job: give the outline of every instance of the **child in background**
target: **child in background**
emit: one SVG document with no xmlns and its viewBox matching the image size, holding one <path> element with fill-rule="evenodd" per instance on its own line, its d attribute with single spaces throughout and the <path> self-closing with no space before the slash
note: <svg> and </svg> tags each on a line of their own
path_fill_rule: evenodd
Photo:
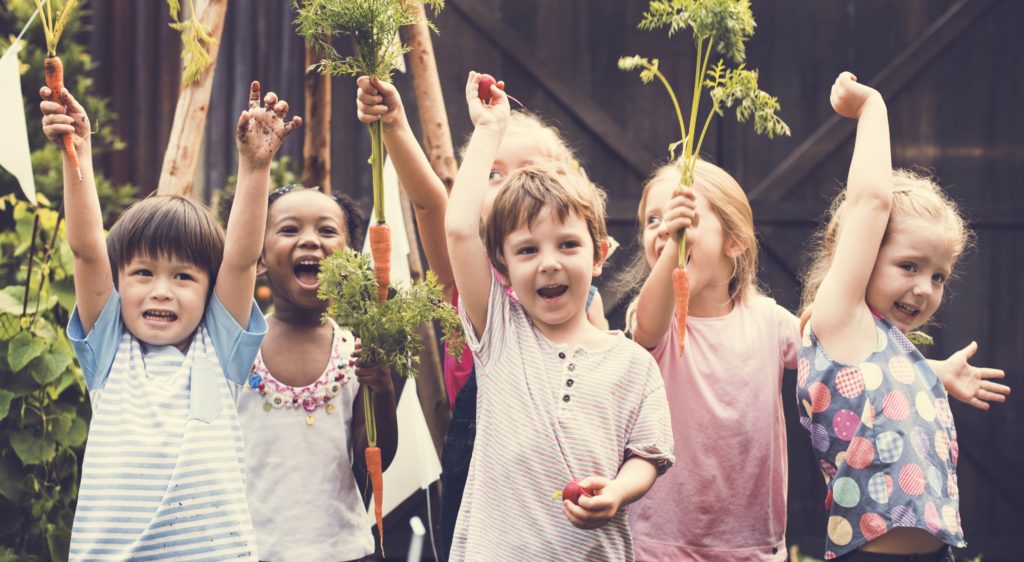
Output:
<svg viewBox="0 0 1024 562">
<path fill-rule="evenodd" d="M 235 218 L 225 233 L 208 209 L 180 196 L 152 196 L 128 208 L 113 226 L 106 241 L 92 172 L 90 128 L 84 109 L 65 91 L 60 105 L 47 87 L 41 90 L 44 134 L 52 141 L 71 134 L 84 178 L 80 181 L 64 153 L 64 199 L 69 244 L 74 255 L 76 306 L 67 329 L 89 387 L 93 413 L 70 547 L 70 560 L 125 559 L 178 559 L 199 554 L 212 559 L 256 559 L 255 541 L 246 499 L 242 440 L 231 396 L 245 380 L 267 325 L 252 299 L 265 215 L 270 162 L 286 136 L 302 123 L 299 117 L 284 121 L 288 105 L 269 92 L 260 108 L 258 82 L 252 83 L 249 108 L 239 119 L 236 137 L 239 153 L 238 190 Z"/>
<path fill-rule="evenodd" d="M 585 304 L 593 276 L 600 273 L 607 250 L 603 193 L 570 166 L 547 163 L 513 171 L 493 200 L 481 240 L 481 220 L 489 191 L 485 181 L 493 166 L 509 122 L 508 98 L 500 88 L 492 87 L 492 104 L 486 107 L 477 96 L 480 74 L 470 72 L 465 92 L 475 129 L 454 185 L 446 218 L 448 248 L 460 301 L 460 312 L 478 370 L 478 422 L 475 448 L 450 555 L 452 560 L 513 560 L 632 559 L 633 549 L 624 507 L 640 498 L 673 461 L 671 434 L 663 384 L 652 357 L 620 333 L 605 332 L 587 321 Z M 580 485 L 595 495 L 559 505 L 550 496 L 574 477 L 582 478 Z M 516 291 L 516 301 L 506 291 L 507 285 Z"/>
<path fill-rule="evenodd" d="M 693 452 L 679 457 L 675 468 L 657 481 L 650 493 L 629 509 L 637 560 L 785 561 L 787 453 L 781 389 L 783 370 L 797 366 L 798 319 L 758 290 L 756 275 L 758 251 L 751 208 L 742 188 L 726 171 L 708 162 L 698 160 L 693 188 L 678 190 L 682 172 L 675 163 L 659 168 L 645 186 L 638 213 L 644 254 L 638 258 L 630 284 L 644 283 L 626 318 L 634 340 L 651 351 L 661 369 L 670 408 L 676 450 Z M 682 336 L 675 320 L 672 273 L 677 264 L 677 232 L 685 227 L 690 291 L 684 355 L 678 353 L 677 339 Z"/>
<path fill-rule="evenodd" d="M 835 201 L 805 284 L 803 340 L 799 360 L 797 390 L 801 420 L 826 479 L 828 521 L 825 558 L 858 561 L 954 560 L 951 546 L 965 546 L 960 519 L 956 471 L 958 445 L 947 393 L 978 407 L 987 408 L 987 401 L 1003 401 L 1010 389 L 986 379 L 1003 377 L 1002 370 L 972 368 L 967 361 L 977 348 L 974 343 L 944 362 L 929 364 L 905 335 L 925 324 L 938 309 L 945 285 L 970 235 L 954 203 L 933 182 L 909 172 L 892 170 L 886 106 L 880 94 L 844 71 L 832 87 L 831 104 L 839 115 L 857 120 L 857 135 L 846 191 Z"/>
<path fill-rule="evenodd" d="M 359 120 L 368 124 L 380 119 L 383 126 L 383 139 L 402 185 L 416 210 L 421 239 L 428 263 L 456 307 L 459 297 L 451 274 L 451 265 L 444 236 L 444 216 L 447 203 L 447 193 L 416 140 L 409 125 L 399 93 L 392 84 L 364 76 L 358 79 L 357 102 Z M 442 550 L 447 553 L 450 546 L 472 456 L 475 436 L 477 389 L 472 355 L 466 346 L 458 362 L 449 352 L 444 355 L 444 378 L 452 412 L 442 451 L 442 485 L 441 522 Z M 507 132 L 498 150 L 488 178 L 488 188 L 481 216 L 485 221 L 494 198 L 511 172 L 533 162 L 554 161 L 578 167 L 575 156 L 557 132 L 531 113 L 511 112 Z M 596 288 L 591 286 L 587 303 L 587 318 L 598 328 L 607 329 L 602 300 Z"/>
<path fill-rule="evenodd" d="M 373 519 L 368 515 L 351 469 L 354 462 L 364 466 L 367 437 L 360 387 L 367 384 L 372 390 L 384 468 L 393 460 L 397 447 L 397 431 L 395 390 L 387 366 L 354 363 L 360 346 L 351 333 L 324 316 L 328 303 L 318 298 L 319 261 L 361 238 L 365 219 L 350 198 L 325 194 L 314 188 L 286 186 L 273 190 L 265 204 L 269 207 L 259 273 L 266 276 L 275 308 L 267 318 L 267 334 L 253 364 L 247 387 L 238 397 L 237 406 L 245 443 L 248 496 L 261 560 L 272 562 L 322 562 L 360 559 L 374 553 Z"/>
</svg>

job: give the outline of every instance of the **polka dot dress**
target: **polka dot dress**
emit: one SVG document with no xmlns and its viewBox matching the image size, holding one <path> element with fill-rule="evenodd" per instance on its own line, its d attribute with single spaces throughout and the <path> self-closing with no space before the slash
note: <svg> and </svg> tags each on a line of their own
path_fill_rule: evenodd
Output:
<svg viewBox="0 0 1024 562">
<path fill-rule="evenodd" d="M 959 514 L 956 469 L 958 450 L 955 429 L 945 389 L 934 371 L 905 335 L 883 318 L 876 316 L 877 344 L 875 352 L 859 365 L 845 365 L 832 360 L 810 330 L 802 343 L 798 365 L 797 396 L 801 425 L 809 432 L 810 443 L 829 487 L 825 505 L 828 514 L 825 559 L 832 559 L 852 551 L 898 526 L 923 529 L 949 545 L 965 547 Z"/>
</svg>

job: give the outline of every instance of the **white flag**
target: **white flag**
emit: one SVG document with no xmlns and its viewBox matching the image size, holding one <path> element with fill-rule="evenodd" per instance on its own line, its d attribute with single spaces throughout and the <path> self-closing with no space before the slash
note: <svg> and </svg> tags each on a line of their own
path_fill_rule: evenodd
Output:
<svg viewBox="0 0 1024 562">
<path fill-rule="evenodd" d="M 0 138 L 0 165 L 17 179 L 22 190 L 31 204 L 36 205 L 36 194 L 28 139 L 24 101 L 22 97 L 18 59 L 17 55 L 20 50 L 20 42 L 16 41 L 0 58 L 0 123 L 4 124 L 4 131 Z"/>
<path fill-rule="evenodd" d="M 408 379 L 405 384 L 397 405 L 397 423 L 400 436 L 396 455 L 384 476 L 383 516 L 387 514 L 418 490 L 425 490 L 440 477 L 441 467 L 418 397 L 415 379 Z M 408 254 L 411 250 L 402 210 L 397 176 L 391 161 L 387 157 L 384 167 L 385 220 L 391 227 L 392 255 L 391 283 L 400 286 L 410 284 L 411 275 L 408 263 Z M 363 253 L 369 253 L 369 241 L 368 236 L 363 247 Z M 376 523 L 370 516 L 371 525 Z M 371 501 L 370 510 L 374 507 Z"/>
</svg>

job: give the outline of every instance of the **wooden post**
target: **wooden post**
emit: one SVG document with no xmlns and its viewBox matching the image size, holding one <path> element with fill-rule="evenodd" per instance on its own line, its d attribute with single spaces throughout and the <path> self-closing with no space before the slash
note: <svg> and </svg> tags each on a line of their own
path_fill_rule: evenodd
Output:
<svg viewBox="0 0 1024 562">
<path fill-rule="evenodd" d="M 330 139 L 331 107 L 331 85 L 330 76 L 322 74 L 314 70 L 307 70 L 304 79 L 305 109 L 302 182 L 306 187 L 320 186 L 326 194 L 331 192 Z M 320 58 L 310 46 L 306 44 L 306 69 L 319 62 Z"/>
<path fill-rule="evenodd" d="M 181 87 L 169 141 L 163 162 L 158 191 L 161 194 L 191 195 L 208 113 L 220 41 L 222 35 L 228 0 L 195 0 L 198 21 L 211 28 L 211 34 L 216 42 L 211 48 L 211 62 L 197 82 Z"/>
<path fill-rule="evenodd" d="M 422 132 L 422 144 L 432 167 L 450 193 L 458 168 L 454 153 L 452 140 L 437 69 L 429 28 L 424 24 L 403 27 L 402 32 L 404 41 L 410 48 L 410 64 Z M 425 22 L 426 17 L 423 5 L 416 3 L 419 18 Z"/>
<path fill-rule="evenodd" d="M 429 29 L 425 24 L 403 27 L 402 32 L 403 39 L 410 48 L 410 66 L 423 135 L 422 143 L 432 168 L 444 184 L 447 190 L 451 190 L 457 171 L 457 166 Z M 441 354 L 438 348 L 436 332 L 432 323 L 423 327 L 422 335 L 426 344 L 422 355 L 418 388 L 421 405 L 437 451 L 440 456 L 449 419 L 451 414 L 443 377 Z M 402 208 L 405 215 L 407 230 L 412 241 L 409 262 L 413 278 L 422 277 L 423 268 L 420 262 L 418 238 L 412 219 L 412 209 L 402 189 Z M 423 5 L 416 3 L 419 18 L 425 22 L 426 17 Z"/>
</svg>

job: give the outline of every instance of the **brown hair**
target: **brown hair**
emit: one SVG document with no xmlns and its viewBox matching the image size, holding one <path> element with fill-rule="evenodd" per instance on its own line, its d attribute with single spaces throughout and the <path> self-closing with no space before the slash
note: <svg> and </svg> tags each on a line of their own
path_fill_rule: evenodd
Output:
<svg viewBox="0 0 1024 562">
<path fill-rule="evenodd" d="M 106 242 L 112 273 L 116 287 L 119 272 L 136 256 L 145 255 L 151 258 L 172 258 L 191 263 L 208 274 L 210 281 L 210 291 L 214 287 L 223 256 L 225 232 L 209 209 L 185 197 L 174 195 L 151 195 L 126 209 L 111 228 Z"/>
<path fill-rule="evenodd" d="M 881 245 L 885 244 L 888 240 L 894 224 L 905 219 L 918 219 L 941 223 L 948 234 L 953 254 L 954 265 L 967 248 L 973 235 L 960 213 L 956 203 L 944 193 L 931 177 L 904 169 L 894 169 L 892 175 L 893 194 L 891 210 Z M 812 260 L 803 277 L 804 288 L 801 305 L 801 321 L 805 323 L 818 289 L 832 263 L 836 249 L 836 245 L 846 211 L 846 191 L 842 190 L 834 200 L 826 215 L 828 221 L 815 237 Z"/>
<path fill-rule="evenodd" d="M 757 277 L 758 263 L 758 244 L 755 232 L 752 211 L 745 193 L 736 180 L 725 170 L 707 161 L 698 160 L 695 167 L 693 189 L 706 199 L 722 226 L 725 244 L 732 243 L 744 248 L 742 253 L 735 258 L 735 269 L 729 283 L 730 299 L 737 300 L 759 293 Z M 645 183 L 637 213 L 639 225 L 638 237 L 642 247 L 647 199 L 653 185 L 666 181 L 677 184 L 681 181 L 682 171 L 676 161 L 657 168 Z M 651 271 L 642 248 L 616 284 L 621 289 L 630 292 L 640 288 Z"/>
<path fill-rule="evenodd" d="M 528 166 L 517 170 L 510 174 L 494 201 L 490 216 L 482 229 L 485 246 L 496 270 L 503 276 L 508 277 L 508 268 L 503 251 L 503 244 L 509 233 L 534 220 L 544 208 L 551 208 L 563 222 L 571 212 L 585 221 L 594 245 L 594 262 L 602 259 L 604 246 L 607 241 L 605 218 L 605 193 L 587 179 L 585 174 L 562 163 L 546 162 Z"/>
</svg>

